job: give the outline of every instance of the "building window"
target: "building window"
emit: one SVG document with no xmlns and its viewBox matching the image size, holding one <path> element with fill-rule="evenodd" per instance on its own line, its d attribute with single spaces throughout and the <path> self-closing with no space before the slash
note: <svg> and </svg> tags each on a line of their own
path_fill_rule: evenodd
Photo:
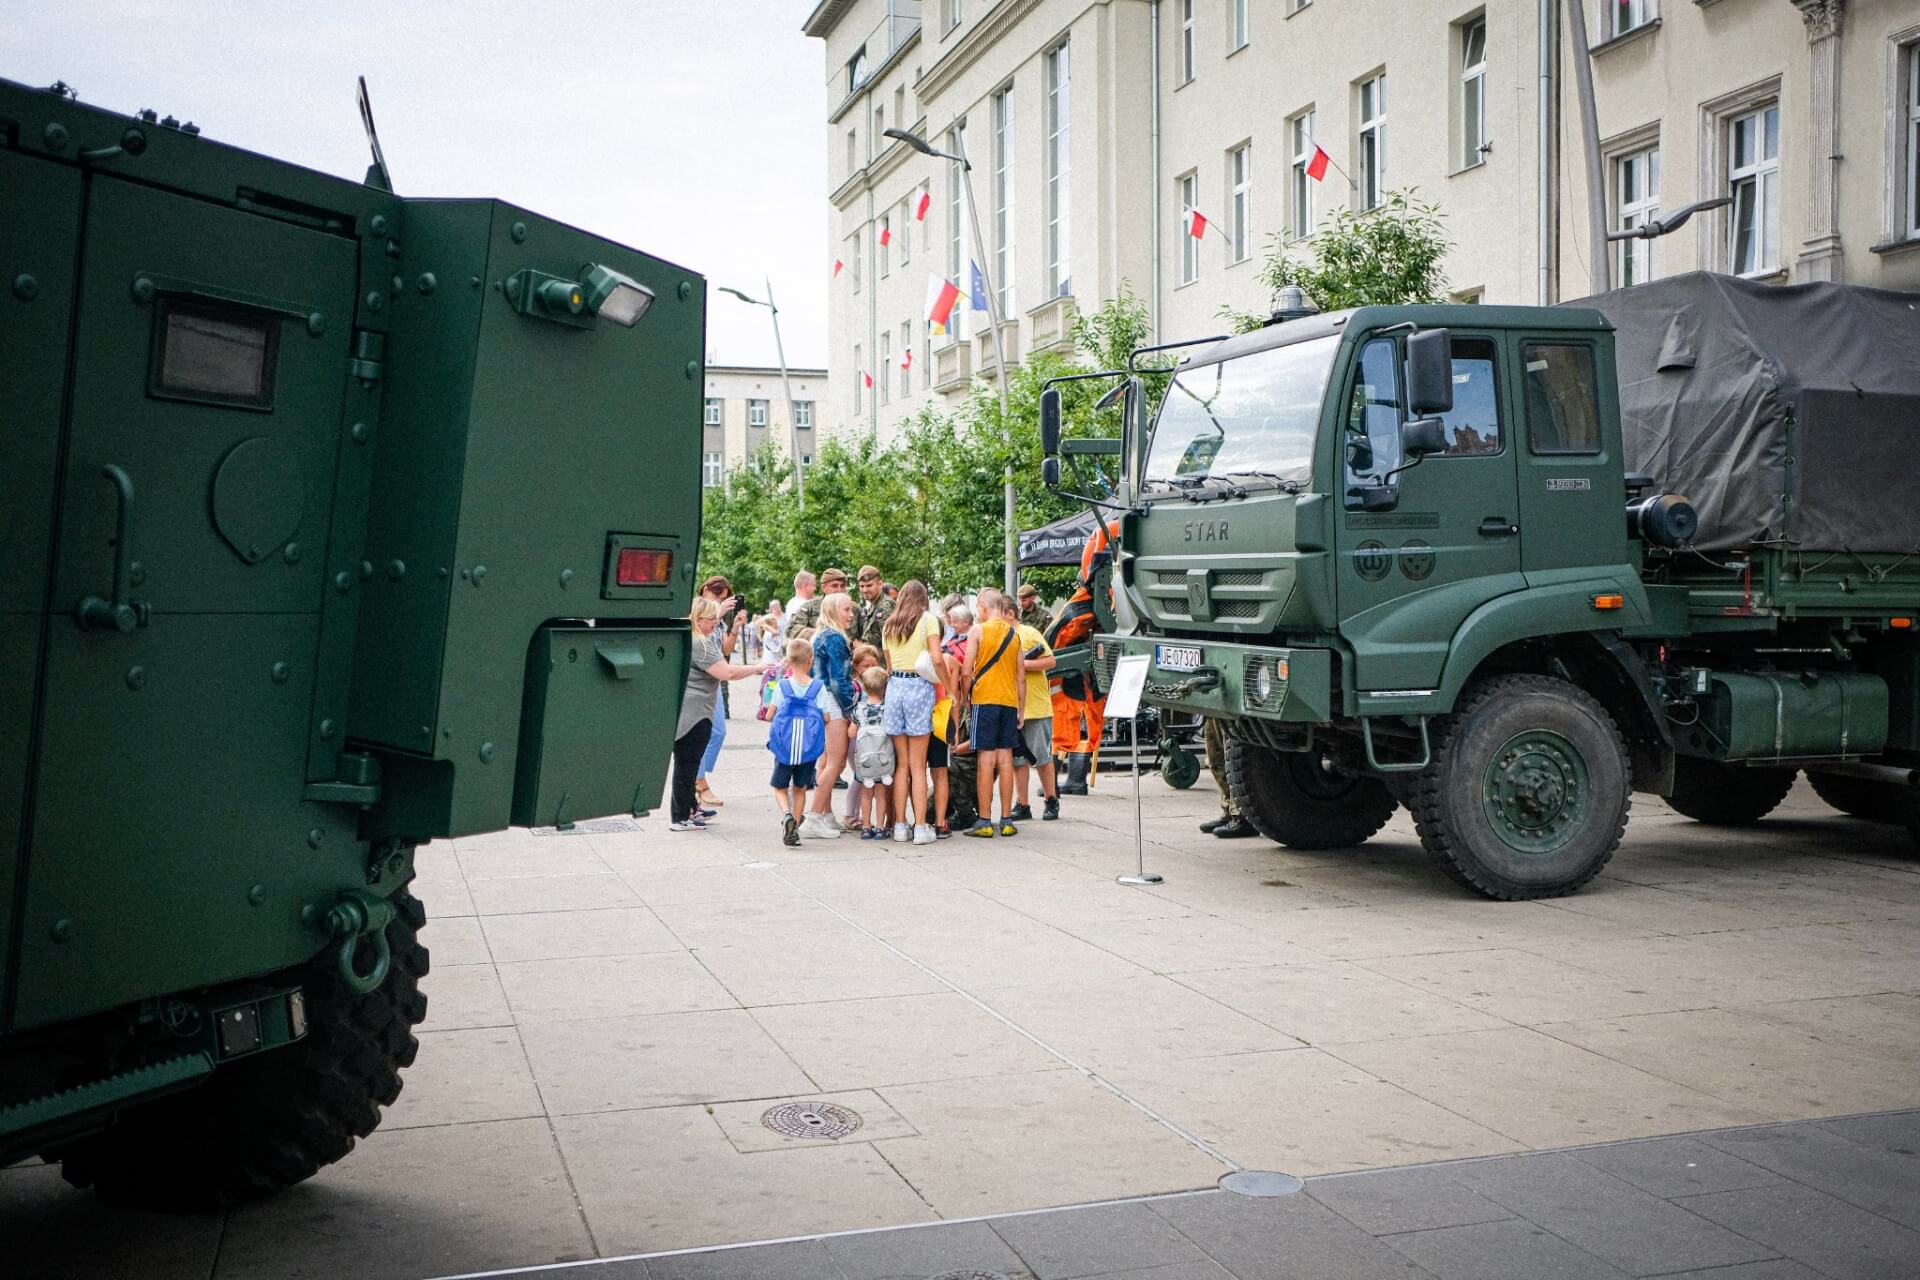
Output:
<svg viewBox="0 0 1920 1280">
<path fill-rule="evenodd" d="M 1361 83 L 1359 87 L 1359 126 L 1360 199 L 1363 210 L 1379 207 L 1384 193 L 1386 145 L 1386 77 L 1384 72 Z"/>
<path fill-rule="evenodd" d="M 1615 162 L 1617 230 L 1630 230 L 1652 221 L 1660 207 L 1660 159 L 1658 146 L 1620 156 Z M 1617 270 L 1621 287 L 1647 282 L 1656 274 L 1657 240 L 1625 240 L 1618 243 Z"/>
<path fill-rule="evenodd" d="M 1010 86 L 993 95 L 994 144 L 993 149 L 994 247 L 994 283 L 998 293 L 999 314 L 1003 317 L 1013 315 L 1015 298 L 1013 285 L 1014 259 L 1014 126 L 1012 94 Z"/>
<path fill-rule="evenodd" d="M 1228 152 L 1229 200 L 1228 250 L 1230 262 L 1236 263 L 1246 260 L 1250 253 L 1250 219 L 1251 143 L 1246 143 Z"/>
<path fill-rule="evenodd" d="M 943 31 L 951 31 L 958 27 L 962 20 L 962 0 L 942 0 L 943 20 Z"/>
<path fill-rule="evenodd" d="M 874 375 L 875 383 L 878 393 L 878 404 L 885 405 L 890 402 L 891 370 L 892 359 L 891 332 L 887 331 L 880 334 L 879 365 Z"/>
<path fill-rule="evenodd" d="M 853 376 L 851 380 L 851 411 L 857 415 L 862 411 L 864 385 L 867 374 L 862 358 L 863 350 L 861 344 L 856 343 L 853 347 Z"/>
<path fill-rule="evenodd" d="M 813 461 L 813 457 L 809 452 L 801 455 L 800 469 L 804 470 L 811 467 Z"/>
<path fill-rule="evenodd" d="M 886 279 L 890 274 L 890 244 L 892 237 L 890 214 L 881 216 L 876 237 L 876 260 L 879 278 Z"/>
<path fill-rule="evenodd" d="M 895 87 L 893 98 L 893 116 L 896 126 L 903 129 L 907 127 L 909 120 L 907 105 L 907 86 L 903 83 Z"/>
<path fill-rule="evenodd" d="M 1471 167 L 1483 161 L 1487 150 L 1486 21 L 1482 18 L 1469 21 L 1461 26 L 1461 72 L 1460 76 L 1461 130 L 1461 168 Z"/>
<path fill-rule="evenodd" d="M 899 375 L 900 387 L 900 396 L 904 400 L 912 396 L 912 370 L 913 356 L 911 322 L 903 322 L 900 327 L 900 343 L 901 355 Z"/>
<path fill-rule="evenodd" d="M 1655 0 L 1609 0 L 1609 25 L 1603 36 L 1609 38 L 1620 36 L 1647 24 L 1657 16 Z"/>
<path fill-rule="evenodd" d="M 1311 4 L 1313 0 L 1288 0 L 1289 14 L 1297 13 L 1303 10 Z"/>
<path fill-rule="evenodd" d="M 1236 51 L 1246 46 L 1249 42 L 1249 0 L 1231 0 L 1231 38 L 1230 51 Z"/>
<path fill-rule="evenodd" d="M 1200 241 L 1182 230 L 1181 241 L 1180 284 L 1194 283 L 1198 275 Z M 1188 174 L 1177 180 L 1183 227 L 1197 204 L 1198 179 L 1196 174 Z"/>
<path fill-rule="evenodd" d="M 1733 273 L 1742 275 L 1767 274 L 1778 269 L 1780 232 L 1779 109 L 1776 102 L 1733 118 L 1728 125 L 1729 177 L 1733 202 L 1731 213 L 1730 267 Z"/>
<path fill-rule="evenodd" d="M 851 129 L 846 134 L 846 166 L 849 176 L 859 169 L 858 145 L 857 130 Z"/>
<path fill-rule="evenodd" d="M 1904 90 L 1904 132 L 1902 142 L 1904 153 L 1904 179 L 1901 198 L 1904 214 L 1901 227 L 1901 238 L 1920 238 L 1920 41 L 1900 48 L 1898 54 Z"/>
<path fill-rule="evenodd" d="M 1046 56 L 1046 125 L 1047 277 L 1050 298 L 1070 294 L 1070 64 L 1069 45 L 1063 42 Z"/>
<path fill-rule="evenodd" d="M 723 400 L 719 398 L 706 398 L 704 402 L 704 426 L 720 426 L 723 422 Z"/>
<path fill-rule="evenodd" d="M 807 400 L 797 400 L 792 403 L 794 426 L 798 429 L 805 430 L 813 428 L 813 416 L 814 402 Z"/>
<path fill-rule="evenodd" d="M 1181 19 L 1179 84 L 1190 83 L 1195 77 L 1195 23 L 1194 14 L 1195 0 L 1181 0 Z"/>
<path fill-rule="evenodd" d="M 857 295 L 862 286 L 865 232 L 863 231 L 850 238 L 848 255 L 852 289 Z"/>
<path fill-rule="evenodd" d="M 864 44 L 855 51 L 846 64 L 846 88 L 849 95 L 856 91 L 867 79 L 867 51 Z"/>
<path fill-rule="evenodd" d="M 763 428 L 767 427 L 769 419 L 768 409 L 769 403 L 766 399 L 748 399 L 748 425 L 752 427 Z"/>
<path fill-rule="evenodd" d="M 922 390 L 931 388 L 933 380 L 933 371 L 935 362 L 932 357 L 933 343 L 932 325 L 930 320 L 923 319 L 921 350 L 923 354 L 920 363 L 922 371 Z"/>
<path fill-rule="evenodd" d="M 949 171 L 947 275 L 964 291 L 968 284 L 961 277 L 967 261 L 964 243 L 966 228 L 964 220 L 965 208 L 965 196 L 963 185 L 966 179 L 962 166 L 958 163 L 952 163 Z M 965 155 L 965 138 L 966 128 L 964 120 L 955 124 L 949 132 L 948 149 L 952 155 Z"/>
<path fill-rule="evenodd" d="M 722 453 L 713 451 L 704 452 L 702 479 L 704 488 L 720 487 L 724 481 L 724 461 Z"/>
<path fill-rule="evenodd" d="M 877 104 L 873 109 L 869 156 L 877 156 L 888 144 L 883 135 L 886 124 L 885 107 Z"/>
<path fill-rule="evenodd" d="M 900 257 L 903 268 L 911 262 L 914 224 L 912 213 L 914 195 L 910 193 L 900 206 L 900 215 L 898 220 L 899 232 Z"/>
<path fill-rule="evenodd" d="M 1313 190 L 1316 183 L 1309 173 L 1316 149 L 1314 137 L 1314 112 L 1309 110 L 1292 118 L 1289 122 L 1292 155 L 1291 168 L 1291 208 L 1289 212 L 1288 235 L 1289 239 L 1301 239 L 1311 234 L 1313 226 Z"/>
</svg>

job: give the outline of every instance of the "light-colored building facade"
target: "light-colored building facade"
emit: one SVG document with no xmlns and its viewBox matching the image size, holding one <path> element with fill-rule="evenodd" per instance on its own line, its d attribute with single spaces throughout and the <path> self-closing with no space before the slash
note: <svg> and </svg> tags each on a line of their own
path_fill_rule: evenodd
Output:
<svg viewBox="0 0 1920 1280">
<path fill-rule="evenodd" d="M 1453 248 L 1443 267 L 1454 297 L 1495 302 L 1556 301 L 1592 293 L 1582 125 L 1572 72 L 1576 35 L 1559 0 L 822 0 L 803 25 L 825 47 L 831 258 L 841 263 L 829 301 L 830 420 L 887 437 L 923 407 L 949 408 L 995 360 L 984 316 L 962 305 L 958 333 L 932 334 L 926 323 L 930 273 L 971 292 L 972 263 L 980 260 L 998 292 L 1010 364 L 1037 350 L 1069 349 L 1072 316 L 1130 286 L 1167 339 L 1220 332 L 1223 310 L 1265 311 L 1258 264 L 1274 240 L 1304 244 L 1333 207 L 1366 208 L 1385 192 L 1409 188 L 1441 208 Z M 1612 283 L 1708 267 L 1777 280 L 1826 279 L 1920 289 L 1920 7 L 1912 0 L 1586 0 L 1609 226 L 1627 226 L 1714 194 L 1739 201 L 1661 240 L 1611 252 Z M 884 136 L 894 126 L 970 158 L 980 225 L 977 244 L 959 168 Z M 1320 182 L 1306 173 L 1317 144 L 1332 161 Z M 1186 233 L 1192 209 L 1209 221 L 1204 239 Z"/>
<path fill-rule="evenodd" d="M 705 371 L 702 484 L 707 487 L 723 486 L 727 474 L 746 463 L 759 449 L 770 442 L 782 456 L 792 456 L 790 421 L 795 423 L 803 467 L 811 462 L 817 440 L 826 433 L 819 420 L 830 383 L 826 369 L 789 369 L 794 414 L 791 419 L 779 368 L 708 365 Z"/>
</svg>

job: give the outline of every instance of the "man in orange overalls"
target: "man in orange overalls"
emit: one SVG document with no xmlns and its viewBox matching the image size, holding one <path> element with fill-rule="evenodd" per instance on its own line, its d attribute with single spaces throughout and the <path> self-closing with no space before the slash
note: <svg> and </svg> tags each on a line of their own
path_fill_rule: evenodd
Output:
<svg viewBox="0 0 1920 1280">
<path fill-rule="evenodd" d="M 1088 680 L 1079 671 L 1071 671 L 1051 683 L 1055 753 L 1066 756 L 1066 775 L 1057 788 L 1064 795 L 1087 795 L 1089 775 L 1093 772 L 1104 723 L 1104 695 L 1095 695 Z M 1110 542 L 1120 534 L 1118 518 L 1096 527 L 1084 545 L 1077 587 L 1046 635 L 1049 644 L 1057 653 L 1066 646 L 1091 644 L 1096 627 L 1092 591 L 1097 572 L 1112 562 Z"/>
</svg>

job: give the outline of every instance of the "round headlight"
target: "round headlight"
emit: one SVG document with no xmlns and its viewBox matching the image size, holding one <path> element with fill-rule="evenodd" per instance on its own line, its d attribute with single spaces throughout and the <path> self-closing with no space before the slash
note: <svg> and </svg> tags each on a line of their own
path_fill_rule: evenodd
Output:
<svg viewBox="0 0 1920 1280">
<path fill-rule="evenodd" d="M 1273 688 L 1273 675 L 1271 665 L 1265 662 L 1259 662 L 1254 669 L 1253 690 L 1256 700 L 1263 703 L 1270 699 Z"/>
</svg>

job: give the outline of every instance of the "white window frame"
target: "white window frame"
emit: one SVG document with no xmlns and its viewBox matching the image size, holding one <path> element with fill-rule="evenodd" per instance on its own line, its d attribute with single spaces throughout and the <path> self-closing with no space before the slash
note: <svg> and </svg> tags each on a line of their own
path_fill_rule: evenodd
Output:
<svg viewBox="0 0 1920 1280">
<path fill-rule="evenodd" d="M 770 421 L 770 401 L 766 399 L 759 399 L 749 398 L 747 402 L 747 418 L 748 426 L 754 428 L 766 428 Z"/>
<path fill-rule="evenodd" d="M 864 228 L 850 238 L 849 261 L 848 266 L 852 276 L 852 290 L 856 295 L 861 291 L 863 282 L 864 258 L 864 245 L 866 234 Z"/>
<path fill-rule="evenodd" d="M 722 426 L 724 419 L 724 399 L 720 397 L 705 397 L 703 408 L 703 426 Z"/>
<path fill-rule="evenodd" d="M 1312 0 L 1289 0 L 1289 16 L 1300 12 L 1311 5 Z"/>
<path fill-rule="evenodd" d="M 1229 53 L 1235 52 L 1246 47 L 1250 41 L 1249 7 L 1251 0 L 1230 0 L 1230 40 Z"/>
<path fill-rule="evenodd" d="M 954 31 L 960 24 L 962 20 L 962 0 L 942 0 L 944 20 L 942 33 Z"/>
<path fill-rule="evenodd" d="M 1904 187 L 1905 219 L 1901 230 L 1906 238 L 1920 238 L 1920 39 L 1901 47 L 1901 57 L 1905 64 L 1905 180 Z"/>
<path fill-rule="evenodd" d="M 994 244 L 989 248 L 993 256 L 994 285 L 999 295 L 998 310 L 1003 319 L 1015 315 L 1014 273 L 1015 269 L 1015 153 L 1016 147 L 1012 85 L 1006 85 L 992 96 L 993 142 L 992 171 Z"/>
<path fill-rule="evenodd" d="M 1889 128 L 1886 146 L 1885 242 L 1891 246 L 1920 239 L 1920 24 L 1894 33 L 1889 42 L 1888 76 Z"/>
<path fill-rule="evenodd" d="M 901 359 L 910 361 L 913 348 L 911 322 L 902 322 L 900 327 Z M 911 397 L 913 391 L 912 380 L 912 369 L 910 363 L 898 370 L 900 382 L 900 397 L 903 401 Z"/>
<path fill-rule="evenodd" d="M 1783 265 L 1780 259 L 1781 239 L 1780 110 L 1777 98 L 1727 116 L 1723 123 L 1728 193 L 1734 196 L 1734 204 L 1728 208 L 1726 256 L 1729 273 L 1757 278 L 1776 274 Z M 1742 188 L 1752 189 L 1754 255 L 1748 263 L 1740 259 Z M 1742 126 L 1752 123 L 1756 154 L 1743 164 L 1736 156 L 1736 138 Z M 1773 132 L 1773 154 L 1764 155 L 1770 115 Z"/>
<path fill-rule="evenodd" d="M 1487 19 L 1483 14 L 1459 24 L 1460 92 L 1459 98 L 1461 143 L 1459 165 L 1463 170 L 1484 163 L 1487 146 Z M 1473 38 L 1476 31 L 1479 36 L 1479 58 L 1471 62 Z"/>
<path fill-rule="evenodd" d="M 882 214 L 879 220 L 875 235 L 875 254 L 879 279 L 889 279 L 891 256 L 890 248 L 891 232 L 891 214 Z"/>
<path fill-rule="evenodd" d="M 1227 152 L 1226 170 L 1228 181 L 1228 230 L 1226 245 L 1229 263 L 1236 264 L 1248 260 L 1251 255 L 1251 222 L 1252 142 L 1247 140 Z"/>
<path fill-rule="evenodd" d="M 866 373 L 862 358 L 863 352 L 862 344 L 856 342 L 853 346 L 853 375 L 851 379 L 852 392 L 851 403 L 852 412 L 857 415 L 863 411 L 864 378 Z"/>
<path fill-rule="evenodd" d="M 1657 0 L 1604 0 L 1606 16 L 1603 20 L 1602 40 L 1617 38 L 1645 26 L 1658 18 Z"/>
<path fill-rule="evenodd" d="M 1386 190 L 1387 120 L 1386 72 L 1383 70 L 1357 83 L 1356 104 L 1357 133 L 1356 152 L 1359 171 L 1357 198 L 1362 211 L 1379 207 Z"/>
<path fill-rule="evenodd" d="M 1314 180 L 1306 173 L 1317 146 L 1314 135 L 1315 111 L 1309 107 L 1289 118 L 1287 122 L 1288 135 L 1293 153 L 1290 169 L 1292 206 L 1289 211 L 1288 240 L 1304 239 L 1312 235 L 1314 224 Z"/>
<path fill-rule="evenodd" d="M 912 206 L 917 192 L 911 192 L 901 203 L 899 223 L 901 230 L 898 237 L 900 244 L 900 261 L 903 269 L 911 263 L 914 220 L 912 214 Z"/>
<path fill-rule="evenodd" d="M 1198 196 L 1199 181 L 1197 171 L 1193 171 L 1176 178 L 1177 197 L 1182 213 L 1179 232 L 1181 243 L 1179 284 L 1183 286 L 1196 282 L 1199 274 L 1200 244 L 1187 230 L 1187 215 L 1195 209 Z"/>
<path fill-rule="evenodd" d="M 1062 41 L 1045 55 L 1046 118 L 1044 125 L 1046 136 L 1045 160 L 1047 285 L 1049 299 L 1067 295 L 1071 286 L 1071 153 L 1071 65 L 1070 42 Z"/>
<path fill-rule="evenodd" d="M 724 453 L 717 451 L 704 451 L 703 456 L 702 483 L 704 488 L 714 488 L 724 485 L 725 474 Z"/>
<path fill-rule="evenodd" d="M 810 400 L 794 400 L 792 406 L 795 429 L 808 430 L 813 427 L 813 414 L 814 402 Z"/>
<path fill-rule="evenodd" d="M 1195 78 L 1196 72 L 1195 37 L 1195 17 L 1194 12 L 1196 0 L 1181 0 L 1181 18 L 1180 41 L 1178 55 L 1180 60 L 1178 85 L 1190 84 Z"/>
<path fill-rule="evenodd" d="M 1612 163 L 1616 230 L 1627 230 L 1646 224 L 1658 214 L 1661 204 L 1660 147 L 1656 142 L 1613 156 Z M 1658 272 L 1658 240 L 1636 240 L 1618 241 L 1614 266 L 1620 288 L 1654 279 Z"/>
<path fill-rule="evenodd" d="M 890 403 L 890 394 L 892 367 L 891 330 L 886 329 L 879 334 L 880 344 L 878 358 L 878 366 L 874 378 L 879 404 L 884 406 Z"/>
</svg>

